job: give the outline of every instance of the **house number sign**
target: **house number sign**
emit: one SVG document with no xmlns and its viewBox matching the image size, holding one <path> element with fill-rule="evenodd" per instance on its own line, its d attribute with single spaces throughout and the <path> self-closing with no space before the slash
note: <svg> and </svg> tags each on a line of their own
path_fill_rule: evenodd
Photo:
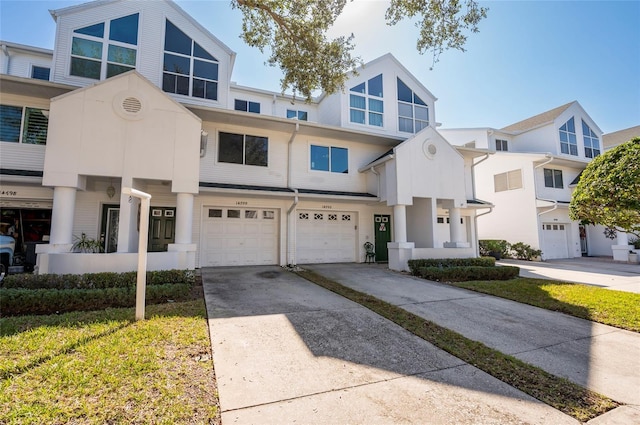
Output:
<svg viewBox="0 0 640 425">
<path fill-rule="evenodd" d="M 18 195 L 18 192 L 14 190 L 1 190 L 0 192 L 0 196 L 9 196 L 14 197 Z"/>
<path fill-rule="evenodd" d="M 330 205 L 323 205 L 322 208 L 325 209 L 332 209 L 332 206 Z"/>
<path fill-rule="evenodd" d="M 248 201 L 236 201 L 235 205 L 248 205 Z"/>
</svg>

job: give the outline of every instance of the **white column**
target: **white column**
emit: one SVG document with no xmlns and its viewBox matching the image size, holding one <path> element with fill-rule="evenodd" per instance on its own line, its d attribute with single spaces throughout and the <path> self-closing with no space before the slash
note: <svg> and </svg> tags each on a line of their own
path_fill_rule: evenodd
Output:
<svg viewBox="0 0 640 425">
<path fill-rule="evenodd" d="M 191 244 L 192 238 L 193 215 L 194 195 L 189 193 L 177 193 L 177 200 L 176 222 L 175 241 L 176 244 Z"/>
<path fill-rule="evenodd" d="M 463 242 L 462 237 L 462 230 L 460 208 L 449 208 L 450 228 L 450 242 L 454 243 Z"/>
<path fill-rule="evenodd" d="M 393 208 L 394 232 L 394 242 L 407 242 L 407 232 L 406 209 L 406 205 L 395 205 Z"/>
<path fill-rule="evenodd" d="M 628 243 L 628 233 L 624 232 L 617 231 L 616 236 L 617 244 L 611 246 L 613 258 L 614 261 L 627 262 L 628 258 L 629 251 L 634 247 Z"/>
<path fill-rule="evenodd" d="M 50 241 L 50 245 L 61 244 L 73 244 L 73 228 L 76 194 L 76 188 L 70 187 L 55 187 L 54 191 L 52 215 Z"/>
<path fill-rule="evenodd" d="M 628 234 L 625 232 L 617 231 L 616 234 L 617 245 L 625 245 L 625 246 L 629 244 L 628 239 Z"/>
</svg>

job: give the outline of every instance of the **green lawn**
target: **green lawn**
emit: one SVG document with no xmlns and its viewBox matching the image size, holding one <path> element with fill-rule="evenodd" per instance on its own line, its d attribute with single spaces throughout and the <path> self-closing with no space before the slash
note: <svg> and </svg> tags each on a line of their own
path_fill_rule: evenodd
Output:
<svg viewBox="0 0 640 425">
<path fill-rule="evenodd" d="M 541 279 L 523 278 L 518 278 L 513 280 L 501 281 L 478 281 L 449 283 L 455 286 L 509 299 L 547 309 L 561 312 L 582 318 L 636 332 L 640 332 L 640 294 L 606 289 L 593 286 Z"/>
<path fill-rule="evenodd" d="M 193 301 L 147 306 L 145 321 L 134 322 L 134 309 L 130 308 L 45 316 L 8 317 L 0 319 L 0 424 L 114 423 L 219 424 L 220 419 L 204 302 L 200 299 Z"/>
</svg>

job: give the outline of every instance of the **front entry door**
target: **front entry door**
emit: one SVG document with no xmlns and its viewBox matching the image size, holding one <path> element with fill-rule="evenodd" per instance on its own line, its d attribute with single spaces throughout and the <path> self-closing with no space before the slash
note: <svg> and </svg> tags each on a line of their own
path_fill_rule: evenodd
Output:
<svg viewBox="0 0 640 425">
<path fill-rule="evenodd" d="M 388 254 L 387 243 L 392 241 L 391 240 L 390 215 L 380 215 L 376 214 L 374 217 L 374 225 L 375 247 L 376 261 L 381 262 L 388 262 Z"/>
<path fill-rule="evenodd" d="M 109 253 L 117 251 L 119 215 L 119 205 L 103 205 L 100 238 L 105 252 Z"/>
<path fill-rule="evenodd" d="M 150 212 L 149 229 L 148 252 L 158 252 L 167 251 L 168 245 L 175 242 L 175 208 L 167 207 L 152 207 Z"/>
<path fill-rule="evenodd" d="M 586 256 L 588 255 L 588 251 L 587 236 L 586 227 L 583 225 L 579 225 L 580 244 L 581 248 L 581 254 L 582 256 Z"/>
</svg>

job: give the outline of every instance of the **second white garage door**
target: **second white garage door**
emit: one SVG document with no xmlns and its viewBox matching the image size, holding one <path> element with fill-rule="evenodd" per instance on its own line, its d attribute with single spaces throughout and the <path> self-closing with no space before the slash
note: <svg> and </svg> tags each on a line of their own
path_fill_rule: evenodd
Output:
<svg viewBox="0 0 640 425">
<path fill-rule="evenodd" d="M 569 257 L 568 247 L 567 232 L 568 225 L 553 223 L 545 223 L 543 226 L 543 246 L 542 250 L 544 259 L 560 259 Z"/>
<path fill-rule="evenodd" d="M 269 265 L 278 264 L 278 212 L 274 209 L 234 208 L 203 207 L 203 223 L 200 259 L 201 266 Z"/>
<path fill-rule="evenodd" d="M 345 212 L 302 210 L 297 211 L 297 246 L 296 255 L 298 264 L 313 263 L 356 262 L 356 241 L 357 213 L 353 212 Z"/>
</svg>

